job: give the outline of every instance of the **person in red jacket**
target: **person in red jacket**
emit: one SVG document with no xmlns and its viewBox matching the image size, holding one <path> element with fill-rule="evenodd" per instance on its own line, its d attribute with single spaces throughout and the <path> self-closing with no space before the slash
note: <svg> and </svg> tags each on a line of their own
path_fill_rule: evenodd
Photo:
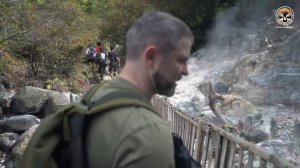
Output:
<svg viewBox="0 0 300 168">
<path fill-rule="evenodd" d="M 96 44 L 96 52 L 97 54 L 101 52 L 103 50 L 101 42 L 98 41 Z"/>
<path fill-rule="evenodd" d="M 106 54 L 103 48 L 102 49 L 102 45 L 101 42 L 97 42 L 96 51 L 96 56 L 97 54 L 96 59 L 98 61 L 96 61 L 98 65 L 98 72 L 100 75 L 100 79 L 101 77 L 102 81 L 105 73 L 105 70 L 107 65 L 107 61 Z"/>
</svg>

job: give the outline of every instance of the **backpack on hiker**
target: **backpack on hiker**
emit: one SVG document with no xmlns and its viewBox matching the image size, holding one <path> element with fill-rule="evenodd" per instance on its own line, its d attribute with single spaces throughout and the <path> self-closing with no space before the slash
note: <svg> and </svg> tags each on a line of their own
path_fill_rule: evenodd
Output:
<svg viewBox="0 0 300 168">
<path fill-rule="evenodd" d="M 48 116 L 44 119 L 36 130 L 31 139 L 23 155 L 20 163 L 17 167 L 24 168 L 88 168 L 85 147 L 85 135 L 88 124 L 96 115 L 100 115 L 112 109 L 129 106 L 133 106 L 146 108 L 152 111 L 154 111 L 151 105 L 144 102 L 142 96 L 134 90 L 119 90 L 108 94 L 94 101 L 92 99 L 97 91 L 101 86 L 101 84 L 95 86 L 87 92 L 80 103 L 73 103 L 58 111 Z M 175 150 L 175 160 L 177 160 L 181 163 L 186 163 L 186 158 L 190 159 L 191 158 L 185 148 L 178 146 L 180 150 Z M 187 154 L 189 156 L 183 156 Z"/>
<path fill-rule="evenodd" d="M 106 56 L 105 52 L 99 52 L 96 57 L 97 61 L 98 64 L 104 66 L 108 65 L 107 64 Z"/>
<path fill-rule="evenodd" d="M 96 53 L 95 48 L 91 46 L 87 48 L 85 54 L 86 54 L 85 57 L 85 61 L 89 63 L 90 62 L 94 62 L 95 61 Z"/>
<path fill-rule="evenodd" d="M 87 57 L 92 58 L 94 58 L 95 52 L 95 48 L 93 47 L 89 47 L 88 54 L 87 52 Z"/>
</svg>

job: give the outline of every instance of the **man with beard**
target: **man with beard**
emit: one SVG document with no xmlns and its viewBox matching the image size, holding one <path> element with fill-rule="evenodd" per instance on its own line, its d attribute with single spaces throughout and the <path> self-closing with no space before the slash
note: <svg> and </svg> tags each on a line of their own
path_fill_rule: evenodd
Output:
<svg viewBox="0 0 300 168">
<path fill-rule="evenodd" d="M 126 63 L 120 75 L 112 80 L 102 85 L 93 96 L 92 100 L 96 100 L 113 92 L 122 92 L 128 90 L 132 91 L 139 95 L 139 100 L 151 106 L 150 100 L 155 93 L 167 96 L 171 96 L 175 93 L 176 81 L 180 80 L 182 76 L 188 75 L 187 65 L 187 61 L 190 55 L 190 51 L 193 41 L 193 35 L 191 31 L 185 23 L 177 18 L 166 13 L 160 12 L 153 12 L 145 14 L 137 20 L 129 30 L 127 34 Z M 115 108 L 93 118 L 89 125 L 86 142 L 87 161 L 90 168 L 106 167 L 113 168 L 121 167 L 166 168 L 171 168 L 175 167 L 173 143 L 170 126 L 155 112 L 147 108 L 134 106 L 127 106 L 125 107 Z"/>
</svg>

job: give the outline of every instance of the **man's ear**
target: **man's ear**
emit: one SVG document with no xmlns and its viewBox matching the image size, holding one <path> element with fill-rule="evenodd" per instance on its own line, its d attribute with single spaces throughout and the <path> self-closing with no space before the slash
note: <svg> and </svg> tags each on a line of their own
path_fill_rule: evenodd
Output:
<svg viewBox="0 0 300 168">
<path fill-rule="evenodd" d="M 144 59 L 147 65 L 151 66 L 152 68 L 154 65 L 154 64 L 157 60 L 157 47 L 153 45 L 151 45 L 147 47 L 144 51 Z"/>
</svg>

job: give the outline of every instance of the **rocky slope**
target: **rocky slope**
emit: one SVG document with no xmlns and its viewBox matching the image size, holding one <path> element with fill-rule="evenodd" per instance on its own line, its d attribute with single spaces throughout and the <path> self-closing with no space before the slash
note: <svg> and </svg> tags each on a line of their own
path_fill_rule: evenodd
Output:
<svg viewBox="0 0 300 168">
<path fill-rule="evenodd" d="M 236 117 L 225 113 L 224 117 L 236 124 L 240 121 L 246 122 L 250 118 L 255 118 L 256 115 L 261 116 L 261 118 L 250 125 L 263 132 L 266 137 L 261 139 L 256 133 L 250 133 L 245 138 L 256 143 L 260 146 L 284 158 L 288 158 L 296 162 L 300 162 L 300 82 L 300 24 L 294 23 L 292 29 L 280 29 L 276 28 L 276 22 L 273 14 L 254 21 L 250 21 L 243 24 L 233 24 L 235 19 L 234 14 L 229 15 L 229 12 L 224 19 L 220 17 L 214 30 L 212 30 L 210 42 L 206 47 L 193 54 L 194 57 L 189 61 L 189 67 L 190 75 L 178 82 L 176 93 L 169 101 L 176 106 L 197 116 L 205 117 L 215 122 L 214 116 L 204 101 L 204 97 L 197 87 L 200 82 L 204 80 L 211 80 L 214 84 L 215 90 L 220 93 L 225 94 L 230 94 L 248 100 L 254 104 L 255 110 L 253 114 L 244 113 L 241 117 Z M 259 139 L 252 139 L 257 136 Z"/>
</svg>

